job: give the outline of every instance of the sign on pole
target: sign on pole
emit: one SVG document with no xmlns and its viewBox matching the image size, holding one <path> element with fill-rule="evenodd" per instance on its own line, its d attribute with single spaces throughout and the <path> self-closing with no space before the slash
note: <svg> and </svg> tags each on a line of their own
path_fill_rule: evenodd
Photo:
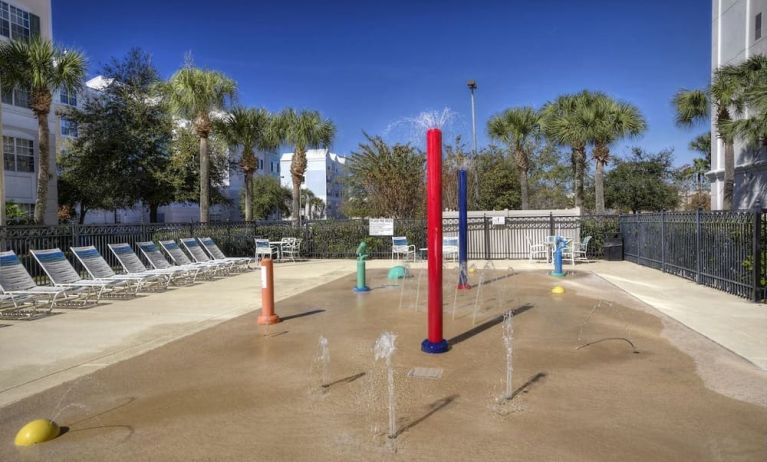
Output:
<svg viewBox="0 0 767 462">
<path fill-rule="evenodd" d="M 370 218 L 369 221 L 369 235 L 374 236 L 393 236 L 394 230 L 394 220 L 389 218 Z"/>
</svg>

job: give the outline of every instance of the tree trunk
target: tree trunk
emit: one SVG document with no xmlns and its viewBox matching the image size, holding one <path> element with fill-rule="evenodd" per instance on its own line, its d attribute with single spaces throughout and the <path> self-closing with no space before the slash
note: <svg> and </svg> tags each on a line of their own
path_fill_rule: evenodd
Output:
<svg viewBox="0 0 767 462">
<path fill-rule="evenodd" d="M 527 170 L 520 169 L 519 175 L 519 179 L 521 187 L 521 209 L 526 211 L 529 207 L 528 198 L 528 174 Z"/>
<path fill-rule="evenodd" d="M 199 203 L 200 217 L 199 221 L 206 224 L 209 220 L 209 204 L 210 199 L 209 192 L 210 188 L 209 181 L 209 166 L 208 143 L 208 136 L 200 136 L 200 198 Z"/>
<path fill-rule="evenodd" d="M 724 145 L 724 178 L 723 201 L 723 210 L 732 210 L 734 205 L 734 146 L 732 142 L 726 142 Z"/>
<path fill-rule="evenodd" d="M 150 223 L 157 223 L 158 221 L 158 213 L 159 205 L 157 204 L 150 203 L 149 205 L 150 215 L 149 220 L 150 218 Z"/>
<path fill-rule="evenodd" d="M 601 159 L 596 159 L 595 184 L 595 212 L 598 214 L 604 214 L 605 210 L 604 193 L 604 168 L 605 162 Z"/>
<path fill-rule="evenodd" d="M 34 220 L 36 224 L 44 224 L 47 201 L 49 174 L 50 147 L 49 138 L 48 112 L 36 112 L 38 124 L 39 156 L 39 163 L 37 179 L 37 194 L 34 213 Z"/>
<path fill-rule="evenodd" d="M 244 170 L 245 192 L 245 205 L 244 209 L 245 221 L 249 222 L 253 220 L 253 172 L 249 170 Z"/>
<path fill-rule="evenodd" d="M 78 219 L 79 224 L 84 224 L 85 214 L 86 216 L 87 211 L 88 211 L 86 207 L 81 203 L 80 206 L 80 211 Z"/>
<path fill-rule="evenodd" d="M 584 190 L 583 181 L 585 166 L 585 147 L 573 147 L 571 154 L 571 159 L 574 175 L 574 184 L 575 206 L 578 207 L 583 207 Z"/>
<path fill-rule="evenodd" d="M 300 227 L 300 188 L 307 165 L 306 154 L 304 148 L 297 146 L 295 147 L 290 170 L 293 186 L 292 220 L 294 228 Z"/>
</svg>

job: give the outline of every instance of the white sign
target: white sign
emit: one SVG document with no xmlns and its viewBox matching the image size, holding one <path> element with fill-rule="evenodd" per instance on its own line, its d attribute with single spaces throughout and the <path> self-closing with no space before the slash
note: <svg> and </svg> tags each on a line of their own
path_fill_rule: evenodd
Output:
<svg viewBox="0 0 767 462">
<path fill-rule="evenodd" d="M 493 216 L 492 219 L 492 224 L 495 226 L 501 226 L 505 225 L 505 216 Z"/>
<path fill-rule="evenodd" d="M 261 281 L 262 289 L 264 289 L 268 288 L 268 278 L 267 267 L 265 266 L 261 266 Z"/>
<path fill-rule="evenodd" d="M 393 236 L 394 230 L 394 220 L 386 218 L 371 218 L 369 221 L 369 235 L 374 236 Z"/>
</svg>

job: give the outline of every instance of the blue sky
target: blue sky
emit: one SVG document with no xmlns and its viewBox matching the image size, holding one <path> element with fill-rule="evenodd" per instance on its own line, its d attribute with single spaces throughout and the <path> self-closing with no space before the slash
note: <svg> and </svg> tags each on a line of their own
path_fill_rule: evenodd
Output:
<svg viewBox="0 0 767 462">
<path fill-rule="evenodd" d="M 386 130 L 402 118 L 447 107 L 456 113 L 455 121 L 446 132 L 446 138 L 459 133 L 470 144 L 470 102 L 466 81 L 473 78 L 478 82 L 477 107 L 479 146 L 489 143 L 484 128 L 489 117 L 507 107 L 523 105 L 539 106 L 558 95 L 587 88 L 599 90 L 637 105 L 646 117 L 650 128 L 640 139 L 620 142 L 612 150 L 623 154 L 631 144 L 654 150 L 674 147 L 676 164 L 686 163 L 695 155 L 687 150 L 688 141 L 707 127 L 690 130 L 675 127 L 670 99 L 678 89 L 704 87 L 710 75 L 711 3 L 707 0 L 624 1 L 592 0 L 464 1 L 233 1 L 202 2 L 194 0 L 116 1 L 53 0 L 54 38 L 62 45 L 81 49 L 88 55 L 91 76 L 113 56 L 122 56 L 133 46 L 150 52 L 163 77 L 168 77 L 183 63 L 185 52 L 191 51 L 197 66 L 218 69 L 238 81 L 240 104 L 277 111 L 287 106 L 318 110 L 337 124 L 337 136 L 332 149 L 346 156 L 363 140 L 362 132 L 385 135 L 390 141 L 409 141 L 404 129 Z"/>
</svg>

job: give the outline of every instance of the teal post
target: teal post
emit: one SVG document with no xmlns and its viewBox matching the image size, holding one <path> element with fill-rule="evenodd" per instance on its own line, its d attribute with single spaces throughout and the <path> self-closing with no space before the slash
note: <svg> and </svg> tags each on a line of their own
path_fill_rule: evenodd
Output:
<svg viewBox="0 0 767 462">
<path fill-rule="evenodd" d="M 367 245 L 364 241 L 360 243 L 356 252 L 357 256 L 357 282 L 356 287 L 353 288 L 353 292 L 362 293 L 370 291 L 370 288 L 366 286 L 366 271 L 365 258 L 367 258 Z"/>
</svg>

